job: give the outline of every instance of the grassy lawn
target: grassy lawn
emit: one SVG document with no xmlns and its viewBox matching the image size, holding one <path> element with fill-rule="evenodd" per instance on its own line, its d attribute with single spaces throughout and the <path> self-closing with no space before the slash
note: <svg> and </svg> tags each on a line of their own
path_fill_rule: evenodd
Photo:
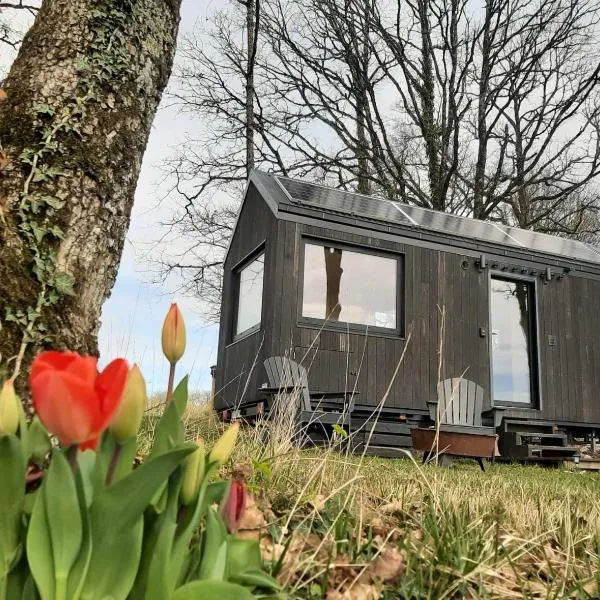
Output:
<svg viewBox="0 0 600 600">
<path fill-rule="evenodd" d="M 256 500 L 250 506 L 242 535 L 260 536 L 264 555 L 289 598 L 348 600 L 411 598 L 600 598 L 600 475 L 569 470 L 497 464 L 483 474 L 475 462 L 457 462 L 448 469 L 421 465 L 409 458 L 393 460 L 346 455 L 331 448 L 300 451 L 291 448 L 283 437 L 257 443 L 260 432 L 248 429 L 239 446 L 231 470 L 245 478 Z M 188 419 L 188 436 L 211 438 L 220 428 L 210 413 L 191 413 Z"/>
</svg>

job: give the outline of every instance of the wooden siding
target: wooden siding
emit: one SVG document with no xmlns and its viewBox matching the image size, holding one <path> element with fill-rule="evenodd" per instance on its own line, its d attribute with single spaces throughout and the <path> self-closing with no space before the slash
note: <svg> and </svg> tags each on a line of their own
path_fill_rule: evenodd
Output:
<svg viewBox="0 0 600 600">
<path fill-rule="evenodd" d="M 484 406 L 490 406 L 490 376 L 488 338 L 479 336 L 480 326 L 489 331 L 489 270 L 478 270 L 473 257 L 309 225 L 277 220 L 251 187 L 227 261 L 217 376 L 217 408 L 236 405 L 245 386 L 248 399 L 266 378 L 262 362 L 266 356 L 288 355 L 303 363 L 308 370 L 311 389 L 325 391 L 355 388 L 360 393 L 357 403 L 377 406 L 390 386 L 386 406 L 409 409 L 426 409 L 426 400 L 435 399 L 438 379 L 463 376 L 480 384 L 485 390 Z M 298 291 L 302 235 L 315 236 L 348 244 L 402 253 L 404 257 L 404 338 L 298 326 Z M 545 419 L 565 422 L 600 423 L 600 281 L 568 276 L 545 285 L 538 276 L 537 305 L 541 399 L 541 410 L 511 409 L 506 412 L 508 416 Z M 227 271 L 266 238 L 266 251 L 262 329 L 247 339 L 228 345 L 226 340 L 231 328 L 232 277 Z M 508 273 L 519 261 L 506 257 Z M 442 312 L 445 312 L 444 335 L 440 338 Z M 256 367 L 250 379 L 247 374 L 256 357 Z M 240 382 L 232 384 L 241 372 L 246 374 Z M 554 346 L 549 345 L 549 335 L 557 338 Z M 398 374 L 392 382 L 395 369 L 399 365 Z"/>
<path fill-rule="evenodd" d="M 265 349 L 271 337 L 273 304 L 271 290 L 276 283 L 277 268 L 275 250 L 278 234 L 278 228 L 274 215 L 262 199 L 252 183 L 248 189 L 247 196 L 239 216 L 237 225 L 224 267 L 223 291 L 215 387 L 215 405 L 218 409 L 234 408 L 242 401 L 255 396 L 259 381 L 263 374 L 263 362 L 266 357 Z M 232 341 L 232 335 L 235 304 L 235 267 L 261 244 L 265 244 L 265 257 L 261 329 L 236 341 Z"/>
</svg>

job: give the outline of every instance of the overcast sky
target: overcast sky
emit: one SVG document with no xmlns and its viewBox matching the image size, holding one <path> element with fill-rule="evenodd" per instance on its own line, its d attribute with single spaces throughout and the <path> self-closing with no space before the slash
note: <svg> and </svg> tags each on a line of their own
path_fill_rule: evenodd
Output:
<svg viewBox="0 0 600 600">
<path fill-rule="evenodd" d="M 147 242 L 157 240 L 159 222 L 167 220 L 173 205 L 168 199 L 161 202 L 159 184 L 163 175 L 159 168 L 160 161 L 171 153 L 171 148 L 184 139 L 186 132 L 195 133 L 198 123 L 178 114 L 176 110 L 166 107 L 167 101 L 163 101 L 155 120 L 138 182 L 130 229 L 127 238 L 118 277 L 111 296 L 103 307 L 100 335 L 100 361 L 105 363 L 115 357 L 122 356 L 139 364 L 147 380 L 149 392 L 166 389 L 168 369 L 160 349 L 160 332 L 163 319 L 171 301 L 177 301 L 183 310 L 187 328 L 187 351 L 178 368 L 179 377 L 190 371 L 192 390 L 208 389 L 210 385 L 210 366 L 216 362 L 218 326 L 204 326 L 192 301 L 169 295 L 161 286 L 148 283 L 152 278 L 147 274 Z M 181 14 L 180 36 L 189 33 L 197 23 L 205 18 L 206 12 L 221 1 L 207 3 L 194 0 L 183 0 Z M 0 81 L 13 58 L 9 50 L 0 47 Z M 23 11 L 15 11 L 22 20 L 18 25 L 26 29 Z"/>
</svg>

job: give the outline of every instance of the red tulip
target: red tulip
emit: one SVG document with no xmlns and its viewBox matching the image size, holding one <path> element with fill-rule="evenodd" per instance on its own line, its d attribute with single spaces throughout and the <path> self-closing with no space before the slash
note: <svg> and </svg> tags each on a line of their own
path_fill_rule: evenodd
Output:
<svg viewBox="0 0 600 600">
<path fill-rule="evenodd" d="M 232 533 L 236 532 L 239 527 L 246 505 L 246 492 L 244 484 L 236 480 L 232 480 L 227 495 L 221 507 L 221 515 L 229 532 Z"/>
<path fill-rule="evenodd" d="M 60 352 L 50 351 L 42 353 L 35 358 L 32 364 L 29 377 L 29 383 L 32 395 L 33 405 L 40 419 L 49 432 L 57 436 L 63 446 L 85 443 L 85 447 L 92 447 L 103 430 L 107 428 L 119 404 L 128 372 L 128 364 L 123 358 L 112 361 L 100 374 L 97 369 L 97 359 L 93 357 L 84 357 L 72 352 Z"/>
</svg>

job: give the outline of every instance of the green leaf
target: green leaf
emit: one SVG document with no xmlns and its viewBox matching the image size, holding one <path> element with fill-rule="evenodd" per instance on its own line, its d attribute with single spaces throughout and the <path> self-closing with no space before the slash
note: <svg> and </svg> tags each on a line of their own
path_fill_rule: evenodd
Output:
<svg viewBox="0 0 600 600">
<path fill-rule="evenodd" d="M 132 471 L 137 451 L 137 439 L 134 437 L 121 446 L 121 448 L 113 476 L 113 482 L 120 480 Z"/>
<path fill-rule="evenodd" d="M 162 485 L 172 472 L 195 447 L 191 445 L 185 445 L 169 451 L 147 462 L 121 479 L 106 487 L 95 488 L 95 494 L 90 513 L 90 521 L 92 545 L 92 553 L 90 565 L 81 599 L 86 600 L 109 597 L 113 600 L 124 600 L 131 591 L 140 563 L 144 528 L 143 513 L 158 487 Z"/>
<path fill-rule="evenodd" d="M 175 402 L 171 402 L 165 410 L 161 418 L 157 423 L 154 434 L 154 441 L 150 456 L 151 459 L 160 455 L 184 441 L 184 430 L 179 411 Z"/>
<path fill-rule="evenodd" d="M 195 449 L 195 445 L 182 445 L 146 462 L 123 478 L 98 492 L 92 507 L 92 519 L 96 524 L 101 523 L 100 527 L 105 528 L 105 523 L 110 523 L 112 530 L 126 529 L 134 524 L 143 513 L 149 502 L 159 486 L 163 485 L 173 470 Z"/>
<path fill-rule="evenodd" d="M 53 282 L 53 286 L 57 291 L 60 295 L 73 295 L 74 293 L 73 287 L 74 289 L 75 280 L 73 276 L 65 272 L 57 270 L 54 275 Z"/>
<path fill-rule="evenodd" d="M 107 523 L 104 523 L 104 528 L 110 530 L 109 536 L 101 542 L 97 542 L 95 537 L 92 541 L 92 555 L 83 590 L 80 597 L 81 600 L 126 600 L 132 588 L 139 565 L 143 538 L 143 519 L 141 518 L 126 530 L 117 530 Z"/>
<path fill-rule="evenodd" d="M 17 437 L 12 435 L 0 435 L 0 583 L 8 572 L 15 559 L 21 543 L 21 515 L 23 510 L 25 494 L 25 485 L 24 478 L 25 474 L 22 445 Z"/>
<path fill-rule="evenodd" d="M 149 568 L 145 596 L 144 600 L 162 600 L 169 597 L 174 587 L 171 576 L 173 570 L 171 560 L 171 554 L 173 542 L 178 525 L 177 520 L 179 490 L 181 486 L 181 471 L 178 477 L 170 477 L 167 507 L 160 516 L 157 523 L 158 535 Z"/>
<path fill-rule="evenodd" d="M 29 456 L 35 463 L 40 464 L 45 458 L 52 448 L 51 442 L 47 431 L 39 419 L 37 415 L 35 415 L 29 427 L 28 432 L 27 451 Z"/>
<path fill-rule="evenodd" d="M 154 443 L 148 458 L 153 459 L 161 455 L 177 445 L 183 443 L 184 439 L 184 430 L 179 411 L 175 402 L 170 402 L 156 426 L 154 433 Z M 166 504 L 165 497 L 167 481 L 165 481 L 159 488 L 154 495 L 151 502 L 156 512 L 162 512 Z"/>
<path fill-rule="evenodd" d="M 206 523 L 205 538 L 203 550 L 203 557 L 200 568 L 200 579 L 212 579 L 223 580 L 225 577 L 225 570 L 227 558 L 227 532 L 225 526 L 213 508 L 209 508 L 207 514 Z"/>
<path fill-rule="evenodd" d="M 184 412 L 187 404 L 188 398 L 188 383 L 189 377 L 187 374 L 178 384 L 173 392 L 172 401 L 176 406 L 178 410 L 180 417 Z"/>
<path fill-rule="evenodd" d="M 248 589 L 236 584 L 227 582 L 205 581 L 194 581 L 183 586 L 174 592 L 170 600 L 254 600 L 254 597 Z"/>
<path fill-rule="evenodd" d="M 237 575 L 231 579 L 235 583 L 237 583 L 246 587 L 256 587 L 268 590 L 276 591 L 280 589 L 280 587 L 276 580 L 262 570 L 248 570 Z"/>
<path fill-rule="evenodd" d="M 42 600 L 55 600 L 55 584 L 53 556 L 49 528 L 47 519 L 45 493 L 39 493 L 32 514 L 28 529 L 26 544 L 27 556 L 31 572 Z"/>
<path fill-rule="evenodd" d="M 227 571 L 230 578 L 249 570 L 262 570 L 262 561 L 260 551 L 258 544 L 255 540 L 248 540 L 238 539 L 234 537 L 230 537 L 228 541 L 227 558 Z"/>
<path fill-rule="evenodd" d="M 199 525 L 202 516 L 206 509 L 207 504 L 206 499 L 206 491 L 207 487 L 204 482 L 200 489 L 197 497 L 194 503 L 188 506 L 183 516 L 178 525 L 177 537 L 175 538 L 171 555 L 171 571 L 170 575 L 172 583 L 172 589 L 176 587 L 182 580 L 185 574 L 185 563 L 190 551 L 190 542 Z"/>
<path fill-rule="evenodd" d="M 206 497 L 208 505 L 219 504 L 224 498 L 229 486 L 229 482 L 221 480 L 212 483 L 207 486 Z"/>
<path fill-rule="evenodd" d="M 49 469 L 42 487 L 45 500 L 48 526 L 53 554 L 53 560 L 56 583 L 56 593 L 58 598 L 64 597 L 69 573 L 76 559 L 82 544 L 82 516 L 73 472 L 64 453 L 57 449 L 53 451 Z"/>
<path fill-rule="evenodd" d="M 79 600 L 85 582 L 91 559 L 92 543 L 89 510 L 93 500 L 93 486 L 92 482 L 96 458 L 95 452 L 87 450 L 77 454 L 78 468 L 76 475 L 76 486 L 79 505 L 84 508 L 81 513 L 82 519 L 82 540 L 81 549 L 76 561 L 72 567 L 68 581 L 67 596 L 68 600 Z"/>
</svg>

